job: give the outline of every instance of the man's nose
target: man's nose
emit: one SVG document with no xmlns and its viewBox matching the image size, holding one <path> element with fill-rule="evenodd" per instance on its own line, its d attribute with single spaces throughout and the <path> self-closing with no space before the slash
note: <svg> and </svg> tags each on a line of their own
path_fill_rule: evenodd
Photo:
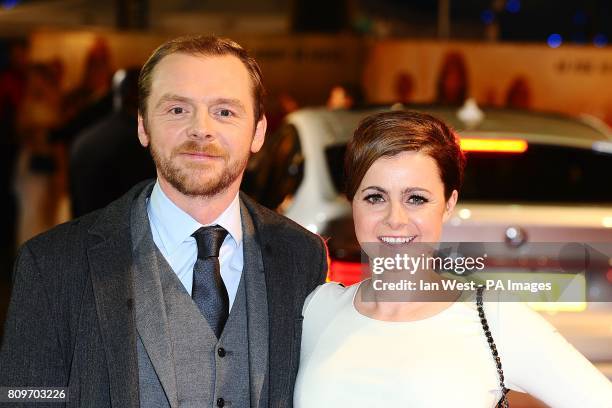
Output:
<svg viewBox="0 0 612 408">
<path fill-rule="evenodd" d="M 206 110 L 196 110 L 193 115 L 188 132 L 189 132 L 188 136 L 191 138 L 203 139 L 210 138 L 214 138 L 214 125 L 213 120 L 210 116 Z"/>
</svg>

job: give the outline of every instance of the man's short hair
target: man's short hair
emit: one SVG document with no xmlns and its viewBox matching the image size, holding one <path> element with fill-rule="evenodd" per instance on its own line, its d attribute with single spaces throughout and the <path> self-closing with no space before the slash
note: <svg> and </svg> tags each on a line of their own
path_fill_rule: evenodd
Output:
<svg viewBox="0 0 612 408">
<path fill-rule="evenodd" d="M 213 56 L 219 56 L 232 55 L 236 57 L 243 63 L 251 78 L 254 103 L 254 110 L 255 122 L 260 121 L 264 114 L 264 102 L 265 90 L 263 84 L 261 71 L 256 61 L 237 43 L 229 39 L 212 36 L 201 36 L 185 36 L 168 41 L 157 48 L 142 67 L 138 81 L 139 97 L 139 102 L 138 106 L 139 112 L 146 122 L 147 108 L 147 103 L 151 90 L 152 75 L 155 67 L 166 56 L 178 53 L 190 55 Z"/>
</svg>

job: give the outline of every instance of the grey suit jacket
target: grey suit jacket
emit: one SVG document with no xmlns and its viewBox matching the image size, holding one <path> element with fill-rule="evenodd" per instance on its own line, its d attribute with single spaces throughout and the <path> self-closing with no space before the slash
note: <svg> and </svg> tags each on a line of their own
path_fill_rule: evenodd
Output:
<svg viewBox="0 0 612 408">
<path fill-rule="evenodd" d="M 137 185 L 125 195 L 105 208 L 57 227 L 29 241 L 20 249 L 14 272 L 14 282 L 0 355 L 0 386 L 70 387 L 70 399 L 66 406 L 139 407 L 136 335 L 131 267 L 133 262 L 130 228 L 130 210 L 138 195 L 151 181 Z M 290 407 L 298 367 L 302 321 L 301 311 L 305 297 L 324 280 L 327 268 L 326 250 L 322 240 L 293 222 L 259 205 L 241 193 L 241 201 L 251 216 L 262 255 L 268 302 L 268 371 L 265 379 L 270 407 Z"/>
</svg>

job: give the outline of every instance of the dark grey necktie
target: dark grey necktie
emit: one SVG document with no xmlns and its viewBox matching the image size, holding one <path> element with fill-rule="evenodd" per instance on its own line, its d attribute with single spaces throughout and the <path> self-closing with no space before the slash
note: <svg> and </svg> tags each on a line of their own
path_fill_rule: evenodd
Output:
<svg viewBox="0 0 612 408">
<path fill-rule="evenodd" d="M 215 226 L 202 227 L 191 235 L 196 239 L 198 250 L 198 254 L 194 269 L 192 292 L 192 298 L 200 310 L 202 314 L 207 320 L 218 338 L 220 338 L 222 332 L 229 313 L 229 301 L 228 294 L 220 273 L 219 255 L 219 251 L 224 240 L 228 233 L 222 226 L 214 225 Z"/>
</svg>

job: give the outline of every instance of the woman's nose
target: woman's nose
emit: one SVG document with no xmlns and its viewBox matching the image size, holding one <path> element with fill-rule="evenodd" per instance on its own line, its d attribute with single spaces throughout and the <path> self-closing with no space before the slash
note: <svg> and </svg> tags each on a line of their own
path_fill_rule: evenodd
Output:
<svg viewBox="0 0 612 408">
<path fill-rule="evenodd" d="M 387 216 L 385 220 L 388 226 L 393 229 L 399 229 L 408 224 L 410 220 L 410 216 L 408 210 L 404 206 L 399 203 L 395 203 L 391 202 Z"/>
</svg>

